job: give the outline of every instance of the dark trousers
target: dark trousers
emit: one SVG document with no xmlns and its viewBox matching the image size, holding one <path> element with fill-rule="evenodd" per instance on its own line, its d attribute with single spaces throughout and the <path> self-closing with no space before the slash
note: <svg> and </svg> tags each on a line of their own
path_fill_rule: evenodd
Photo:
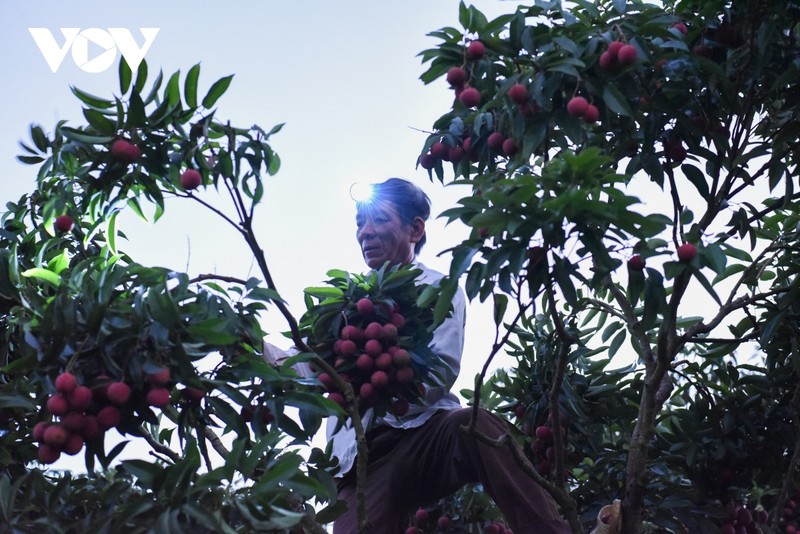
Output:
<svg viewBox="0 0 800 534">
<path fill-rule="evenodd" d="M 472 407 L 438 412 L 421 427 L 406 430 L 389 428 L 369 437 L 368 475 L 366 506 L 373 533 L 403 533 L 409 524 L 409 515 L 419 507 L 433 502 L 456 491 L 467 483 L 480 482 L 499 508 L 515 534 L 570 534 L 569 525 L 560 517 L 553 499 L 522 470 L 505 447 L 496 448 L 480 443 L 463 432 L 460 427 L 469 423 Z M 353 534 L 357 532 L 356 470 L 355 465 L 339 482 L 339 498 L 347 503 L 348 509 L 334 524 L 334 534 Z M 477 422 L 477 430 L 493 439 L 507 433 L 505 421 L 481 408 Z"/>
</svg>

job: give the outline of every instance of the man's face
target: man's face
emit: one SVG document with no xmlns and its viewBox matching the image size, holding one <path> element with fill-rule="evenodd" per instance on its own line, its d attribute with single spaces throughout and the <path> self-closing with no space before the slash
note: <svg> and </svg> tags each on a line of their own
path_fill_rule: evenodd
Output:
<svg viewBox="0 0 800 534">
<path fill-rule="evenodd" d="M 404 224 L 393 205 L 387 202 L 374 202 L 358 208 L 356 219 L 357 227 L 357 238 L 366 264 L 371 268 L 376 269 L 380 267 L 387 261 L 394 265 L 411 263 L 414 259 L 414 245 L 419 240 L 424 229 L 424 222 L 419 217 L 410 224 Z M 422 230 L 419 229 L 420 223 Z"/>
</svg>

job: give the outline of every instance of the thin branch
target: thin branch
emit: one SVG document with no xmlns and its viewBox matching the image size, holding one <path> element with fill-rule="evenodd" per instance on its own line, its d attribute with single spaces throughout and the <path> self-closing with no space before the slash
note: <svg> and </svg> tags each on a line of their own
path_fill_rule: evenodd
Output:
<svg viewBox="0 0 800 534">
<path fill-rule="evenodd" d="M 214 274 L 201 274 L 189 280 L 189 284 L 197 283 L 208 280 L 218 280 L 242 285 L 246 285 L 247 282 L 244 280 L 236 277 Z"/>
<path fill-rule="evenodd" d="M 469 426 L 470 432 L 475 430 L 480 404 L 481 391 L 485 376 L 488 371 L 489 365 L 500 349 L 506 345 L 510 336 L 516 325 L 522 317 L 525 311 L 531 304 L 525 306 L 519 305 L 519 312 L 507 328 L 503 337 L 498 342 L 500 325 L 497 325 L 495 333 L 495 340 L 490 353 L 478 377 L 477 376 L 473 396 L 474 394 L 473 408 Z"/>
<path fill-rule="evenodd" d="M 222 443 L 218 436 L 209 428 L 206 425 L 204 428 L 204 434 L 205 438 L 211 442 L 212 446 L 219 455 L 223 458 L 227 458 L 230 453 L 225 447 Z"/>
<path fill-rule="evenodd" d="M 629 300 L 625 295 L 608 275 L 605 280 L 605 284 L 614 299 L 622 311 L 629 330 L 639 346 L 639 351 L 646 361 L 653 361 L 654 357 L 648 336 L 643 329 Z"/>
<path fill-rule="evenodd" d="M 155 437 L 147 430 L 142 425 L 139 429 L 141 435 L 150 446 L 156 451 L 166 456 L 174 462 L 178 462 L 181 458 L 180 455 L 169 447 L 156 440 Z"/>
</svg>

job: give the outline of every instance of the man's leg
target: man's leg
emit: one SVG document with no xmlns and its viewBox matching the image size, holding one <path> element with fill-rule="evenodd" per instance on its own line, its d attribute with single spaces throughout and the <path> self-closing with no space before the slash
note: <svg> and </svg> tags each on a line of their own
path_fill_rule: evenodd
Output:
<svg viewBox="0 0 800 534">
<path fill-rule="evenodd" d="M 496 448 L 479 442 L 462 431 L 460 427 L 468 425 L 472 412 L 472 407 L 453 411 L 440 412 L 422 427 L 423 431 L 404 447 L 408 455 L 418 459 L 413 485 L 417 488 L 420 502 L 432 502 L 458 489 L 468 482 L 480 482 L 491 496 L 516 534 L 559 534 L 572 532 L 567 523 L 559 514 L 556 506 L 549 494 L 522 470 L 506 447 Z M 503 420 L 485 410 L 480 410 L 475 429 L 491 438 L 497 438 L 507 433 L 507 425 Z"/>
</svg>

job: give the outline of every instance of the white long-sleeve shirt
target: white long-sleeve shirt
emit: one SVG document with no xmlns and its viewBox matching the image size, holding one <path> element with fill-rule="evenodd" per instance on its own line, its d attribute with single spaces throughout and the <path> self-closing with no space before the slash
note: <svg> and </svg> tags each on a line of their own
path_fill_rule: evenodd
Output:
<svg viewBox="0 0 800 534">
<path fill-rule="evenodd" d="M 465 296 L 462 289 L 458 288 L 453 298 L 453 312 L 434 332 L 429 347 L 440 360 L 437 370 L 442 374 L 443 386 L 428 386 L 423 398 L 424 404 L 411 404 L 407 413 L 401 417 L 388 414 L 373 423 L 374 414 L 372 409 L 367 410 L 362 418 L 363 428 L 369 428 L 371 423 L 378 425 L 384 424 L 396 428 L 410 429 L 423 425 L 436 411 L 457 409 L 461 407 L 458 398 L 451 390 L 459 374 L 464 342 L 464 333 L 466 314 Z M 357 452 L 357 445 L 355 432 L 351 424 L 339 425 L 339 430 L 335 432 L 339 418 L 332 417 L 327 420 L 327 437 L 332 443 L 332 454 L 339 460 L 340 470 L 337 476 L 342 476 L 352 468 Z M 413 265 L 423 271 L 417 281 L 434 285 L 440 282 L 444 275 L 418 262 Z"/>
</svg>

